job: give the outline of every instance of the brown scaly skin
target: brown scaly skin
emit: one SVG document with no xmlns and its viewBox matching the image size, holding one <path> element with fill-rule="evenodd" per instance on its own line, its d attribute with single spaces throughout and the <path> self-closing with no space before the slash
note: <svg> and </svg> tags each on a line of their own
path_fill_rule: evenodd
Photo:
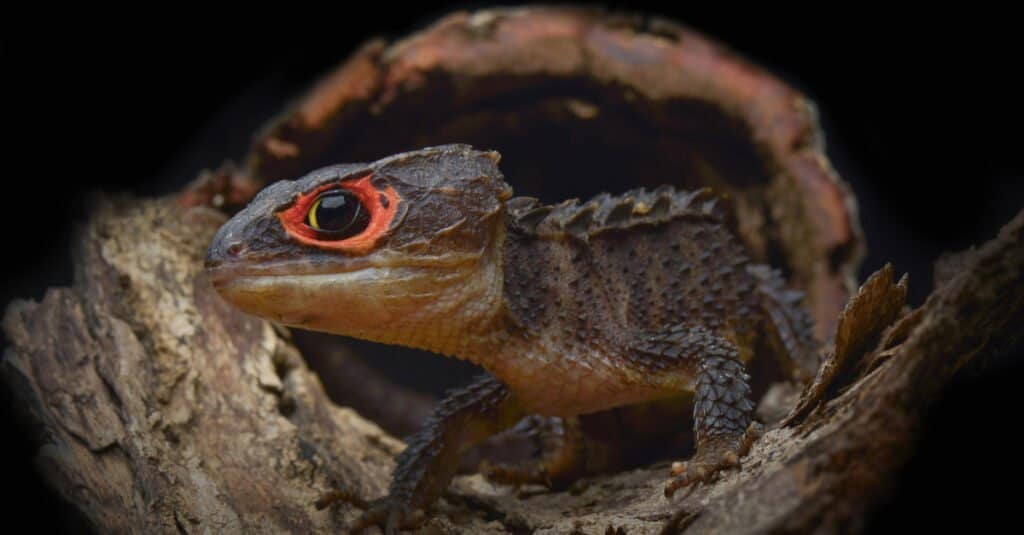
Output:
<svg viewBox="0 0 1024 535">
<path fill-rule="evenodd" d="M 736 465 L 749 445 L 753 406 L 744 366 L 757 349 L 785 363 L 796 375 L 809 373 L 817 363 L 808 318 L 796 305 L 799 295 L 785 290 L 780 274 L 750 262 L 707 191 L 686 192 L 667 187 L 546 206 L 527 198 L 513 198 L 497 166 L 498 154 L 451 144 L 397 155 L 371 164 L 342 165 L 318 170 L 299 180 L 273 183 L 217 233 L 207 259 L 208 273 L 223 297 L 245 310 L 294 326 L 420 348 L 476 362 L 490 372 L 467 388 L 451 393 L 399 457 L 388 497 L 372 502 L 355 528 L 384 523 L 388 532 L 420 522 L 417 511 L 427 508 L 446 488 L 465 449 L 527 417 L 540 418 L 554 448 L 529 465 L 493 468 L 494 479 L 509 482 L 564 482 L 602 463 L 593 447 L 584 447 L 579 416 L 628 405 L 653 403 L 692 392 L 696 453 L 690 461 L 675 467 L 665 492 L 712 478 L 719 470 Z M 299 239 L 282 224 L 282 215 L 302 208 L 302 195 L 330 184 L 354 184 L 367 178 L 374 191 L 390 196 L 385 226 L 355 240 L 353 248 Z"/>
</svg>

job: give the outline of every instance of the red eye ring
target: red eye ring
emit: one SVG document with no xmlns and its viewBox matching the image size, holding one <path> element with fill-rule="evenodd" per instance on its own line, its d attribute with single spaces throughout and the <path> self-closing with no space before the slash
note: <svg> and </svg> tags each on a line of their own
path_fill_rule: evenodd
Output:
<svg viewBox="0 0 1024 535">
<path fill-rule="evenodd" d="M 303 244 L 323 249 L 358 255 L 368 253 L 373 250 L 377 242 L 387 231 L 397 211 L 401 198 L 394 189 L 389 186 L 386 190 L 380 191 L 374 188 L 371 182 L 372 174 L 361 178 L 326 183 L 311 191 L 301 194 L 292 206 L 278 214 L 279 219 L 288 234 Z M 369 214 L 370 222 L 362 232 L 352 237 L 341 240 L 331 240 L 325 239 L 305 223 L 307 215 L 313 203 L 321 193 L 336 188 L 342 188 L 354 194 Z"/>
</svg>

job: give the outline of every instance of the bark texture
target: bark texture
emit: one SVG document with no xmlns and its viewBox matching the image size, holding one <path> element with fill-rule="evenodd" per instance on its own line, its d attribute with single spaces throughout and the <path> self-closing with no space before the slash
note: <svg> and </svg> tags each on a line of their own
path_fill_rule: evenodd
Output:
<svg viewBox="0 0 1024 535">
<path fill-rule="evenodd" d="M 837 331 L 830 358 L 794 408 L 774 387 L 761 402 L 761 417 L 773 423 L 736 470 L 671 501 L 662 496 L 668 463 L 584 481 L 567 493 L 493 486 L 477 475 L 458 477 L 422 533 L 606 533 L 824 531 L 853 530 L 911 453 L 921 412 L 966 364 L 1020 347 L 1024 320 L 1024 212 L 989 243 L 943 260 L 936 291 L 918 310 L 904 310 L 905 281 L 896 282 L 891 266 L 878 271 L 847 304 L 861 243 L 853 201 L 824 158 L 810 105 L 799 94 L 688 29 L 659 19 L 611 17 L 575 9 L 525 9 L 453 15 L 418 35 L 388 47 L 378 41 L 365 47 L 260 135 L 246 164 L 205 175 L 180 197 L 159 199 L 100 197 L 76 239 L 74 284 L 50 290 L 42 301 L 9 303 L 2 324 L 9 346 L 0 367 L 40 444 L 35 462 L 50 485 L 100 532 L 191 533 L 338 532 L 359 513 L 351 507 L 316 510 L 316 498 L 340 487 L 369 499 L 384 493 L 400 442 L 347 408 L 333 404 L 285 331 L 234 310 L 218 297 L 201 272 L 202 256 L 224 214 L 207 206 L 238 207 L 267 179 L 293 177 L 321 163 L 364 159 L 432 143 L 466 141 L 505 152 L 511 183 L 550 187 L 551 196 L 578 186 L 617 190 L 656 181 L 681 168 L 683 186 L 710 184 L 735 198 L 738 229 L 757 258 L 786 266 L 795 285 L 807 289 L 822 339 Z M 551 127 L 557 137 L 592 136 L 628 164 L 600 161 L 544 181 L 554 158 L 585 160 L 586 152 L 527 150 L 531 137 Z M 371 405 L 389 397 L 373 394 Z M 420 403 L 403 397 L 402 407 Z"/>
<path fill-rule="evenodd" d="M 349 409 L 333 406 L 282 330 L 234 310 L 219 299 L 200 270 L 202 253 L 223 216 L 206 208 L 181 209 L 170 200 L 119 198 L 99 200 L 91 222 L 80 233 L 76 282 L 71 288 L 53 288 L 40 303 L 16 302 L 9 305 L 3 325 L 10 344 L 3 361 L 2 372 L 40 434 L 41 446 L 35 460 L 49 482 L 101 532 L 338 532 L 356 512 L 350 507 L 318 512 L 315 499 L 340 486 L 370 498 L 383 493 L 400 443 Z M 1005 227 L 998 238 L 961 258 L 959 269 L 918 309 L 885 330 L 875 318 L 881 309 L 894 316 L 906 290 L 886 267 L 866 283 L 844 313 L 839 341 L 844 361 L 872 364 L 835 398 L 816 399 L 799 424 L 769 429 L 737 470 L 679 500 L 667 500 L 662 493 L 668 467 L 663 464 L 587 481 L 570 492 L 519 493 L 472 476 L 459 477 L 424 532 L 515 533 L 605 533 L 608 528 L 629 533 L 657 533 L 680 522 L 689 533 L 837 529 L 861 518 L 909 455 L 920 413 L 959 369 L 973 359 L 994 355 L 1020 344 L 1024 300 L 1024 212 Z"/>
</svg>

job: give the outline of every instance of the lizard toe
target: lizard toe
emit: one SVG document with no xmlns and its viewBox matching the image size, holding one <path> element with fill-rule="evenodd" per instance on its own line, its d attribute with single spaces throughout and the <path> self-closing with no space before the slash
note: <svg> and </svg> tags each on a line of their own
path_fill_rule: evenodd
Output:
<svg viewBox="0 0 1024 535">
<path fill-rule="evenodd" d="M 671 473 L 673 477 L 666 484 L 664 492 L 667 498 L 671 498 L 678 489 L 691 486 L 697 483 L 706 482 L 712 479 L 721 468 L 717 468 L 705 462 L 693 460 L 685 463 L 674 463 Z"/>
<path fill-rule="evenodd" d="M 686 462 L 679 462 L 673 463 L 671 471 L 672 479 L 666 484 L 665 491 L 666 497 L 671 497 L 678 489 L 696 484 L 710 481 L 722 471 L 740 466 L 740 458 L 748 453 L 753 443 L 764 433 L 762 425 L 752 421 L 742 435 L 731 437 L 719 437 L 700 447 L 692 459 Z"/>
<path fill-rule="evenodd" d="M 695 456 L 690 461 L 673 463 L 671 471 L 672 479 L 666 484 L 665 491 L 666 497 L 671 497 L 679 489 L 699 483 L 706 483 L 715 478 L 721 471 L 740 466 L 739 460 L 743 450 L 743 442 L 722 441 L 699 450 Z"/>
</svg>

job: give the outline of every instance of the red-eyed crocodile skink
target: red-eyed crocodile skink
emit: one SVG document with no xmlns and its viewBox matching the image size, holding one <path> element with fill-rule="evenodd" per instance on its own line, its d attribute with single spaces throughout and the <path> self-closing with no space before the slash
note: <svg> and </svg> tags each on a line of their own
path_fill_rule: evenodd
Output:
<svg viewBox="0 0 1024 535">
<path fill-rule="evenodd" d="M 753 437 L 753 408 L 745 365 L 752 357 L 779 359 L 795 375 L 812 373 L 818 360 L 808 317 L 798 306 L 799 294 L 785 289 L 780 273 L 751 261 L 729 229 L 721 207 L 707 190 L 684 191 L 668 186 L 546 206 L 532 198 L 514 197 L 498 168 L 499 154 L 450 144 L 399 154 L 368 164 L 346 164 L 319 169 L 298 180 L 273 183 L 219 230 L 208 252 L 207 271 L 219 294 L 242 310 L 291 326 L 428 350 L 479 364 L 488 374 L 445 398 L 398 458 L 388 496 L 372 503 L 355 527 L 384 524 L 389 532 L 414 523 L 450 483 L 463 450 L 526 418 L 541 418 L 560 429 L 559 452 L 544 452 L 533 466 L 500 468 L 492 475 L 505 482 L 547 481 L 586 472 L 588 459 L 573 447 L 581 416 L 634 404 L 651 404 L 686 394 L 692 405 L 696 452 L 688 462 L 675 465 L 665 493 L 709 478 L 738 463 Z M 678 429 L 686 418 L 663 424 Z"/>
</svg>

